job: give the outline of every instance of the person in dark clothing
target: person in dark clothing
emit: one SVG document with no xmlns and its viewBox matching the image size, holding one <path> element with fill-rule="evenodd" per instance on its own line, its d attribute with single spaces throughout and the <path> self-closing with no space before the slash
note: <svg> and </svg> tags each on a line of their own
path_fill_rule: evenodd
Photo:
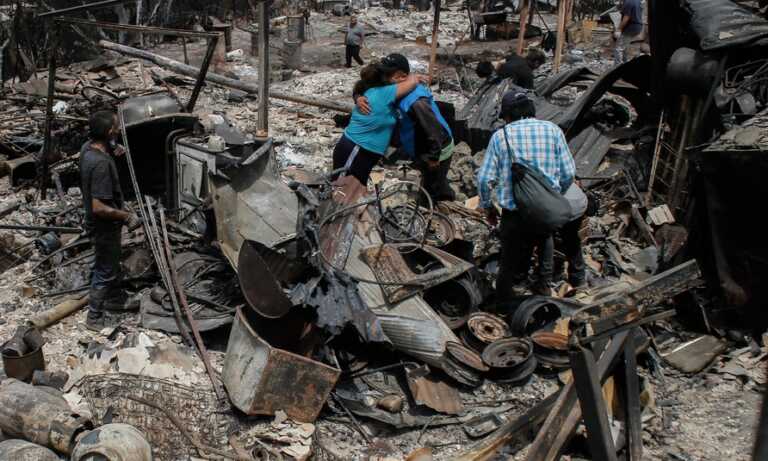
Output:
<svg viewBox="0 0 768 461">
<path fill-rule="evenodd" d="M 632 42 L 643 32 L 644 26 L 642 16 L 642 6 L 640 0 L 623 0 L 621 7 L 621 20 L 614 33 L 615 46 L 614 51 L 614 59 L 616 64 L 625 62 L 629 56 L 627 50 Z"/>
<path fill-rule="evenodd" d="M 124 210 L 124 201 L 114 156 L 122 154 L 122 149 L 115 143 L 119 131 L 116 114 L 109 111 L 100 111 L 92 114 L 89 121 L 89 140 L 83 146 L 80 153 L 80 165 L 81 189 L 85 214 L 85 229 L 90 235 L 94 251 L 94 261 L 91 274 L 91 285 L 89 297 L 89 308 L 86 325 L 89 330 L 100 331 L 104 326 L 104 312 L 106 304 L 120 299 L 124 300 L 124 293 L 118 293 L 118 285 L 120 281 L 121 239 L 122 226 L 137 227 L 139 219 L 136 215 Z"/>
<path fill-rule="evenodd" d="M 576 180 L 568 189 L 564 195 L 570 204 L 572 211 L 570 221 L 557 231 L 561 240 L 561 250 L 565 257 L 567 264 L 568 283 L 576 290 L 587 287 L 587 271 L 582 249 L 582 244 L 580 233 L 589 201 Z M 554 251 L 555 247 L 554 236 L 550 236 L 538 249 L 539 255 L 539 279 L 533 287 L 534 292 L 541 295 L 552 296 L 552 285 L 554 273 Z"/>
<path fill-rule="evenodd" d="M 358 23 L 357 18 L 353 16 L 350 19 L 350 24 L 345 36 L 346 56 L 346 61 L 345 66 L 350 69 L 353 59 L 360 65 L 364 65 L 364 62 L 360 56 L 361 49 L 364 44 L 365 35 L 365 31 L 362 25 Z"/>
<path fill-rule="evenodd" d="M 493 65 L 490 61 L 482 61 L 477 64 L 475 71 L 478 77 L 483 79 L 487 79 L 493 76 L 495 69 Z"/>
<path fill-rule="evenodd" d="M 407 155 L 414 160 L 414 166 L 422 173 L 422 185 L 434 202 L 455 200 L 455 194 L 446 178 L 450 169 L 454 147 L 453 136 L 449 126 L 439 110 L 429 89 L 422 84 L 398 101 L 398 108 L 400 115 L 398 122 L 398 130 L 400 146 Z M 394 53 L 381 60 L 396 70 L 392 81 L 404 81 L 410 76 L 410 63 L 404 55 Z M 364 114 L 370 112 L 367 99 L 363 96 L 357 96 L 356 104 Z"/>
<path fill-rule="evenodd" d="M 508 56 L 505 61 L 496 67 L 496 77 L 503 79 L 510 79 L 518 86 L 527 89 L 533 89 L 534 85 L 534 78 L 533 71 L 540 67 L 546 61 L 546 57 L 543 52 L 537 49 L 531 49 L 524 58 L 514 53 Z M 476 69 L 476 74 L 482 78 L 489 78 L 492 74 L 488 71 L 494 67 L 489 61 L 484 61 L 479 63 Z"/>
</svg>

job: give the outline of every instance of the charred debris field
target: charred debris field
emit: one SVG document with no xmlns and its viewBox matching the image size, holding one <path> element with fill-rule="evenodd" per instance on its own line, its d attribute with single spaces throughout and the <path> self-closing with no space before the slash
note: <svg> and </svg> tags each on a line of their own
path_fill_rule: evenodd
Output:
<svg viewBox="0 0 768 461">
<path fill-rule="evenodd" d="M 768 168 L 768 21 L 764 2 L 720 0 L 551 0 L 543 1 L 359 0 L 267 1 L 113 0 L 0 2 L 0 460 L 132 461 L 201 459 L 426 461 L 433 460 L 767 460 L 768 450 L 766 277 L 768 258 L 759 217 Z"/>
</svg>

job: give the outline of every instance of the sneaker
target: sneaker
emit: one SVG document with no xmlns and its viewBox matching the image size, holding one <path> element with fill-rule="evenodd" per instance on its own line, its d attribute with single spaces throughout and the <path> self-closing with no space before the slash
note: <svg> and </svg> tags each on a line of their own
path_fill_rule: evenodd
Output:
<svg viewBox="0 0 768 461">
<path fill-rule="evenodd" d="M 89 311 L 86 320 L 85 324 L 85 328 L 89 330 L 97 333 L 102 331 L 105 327 L 105 317 L 103 313 L 99 312 Z"/>
<path fill-rule="evenodd" d="M 538 281 L 531 286 L 531 290 L 534 294 L 542 296 L 550 297 L 554 297 L 555 293 L 551 283 Z"/>
<path fill-rule="evenodd" d="M 587 280 L 585 275 L 581 275 L 583 276 L 576 276 L 570 277 L 569 282 L 569 283 L 574 289 L 579 290 L 588 288 L 588 285 Z"/>
</svg>

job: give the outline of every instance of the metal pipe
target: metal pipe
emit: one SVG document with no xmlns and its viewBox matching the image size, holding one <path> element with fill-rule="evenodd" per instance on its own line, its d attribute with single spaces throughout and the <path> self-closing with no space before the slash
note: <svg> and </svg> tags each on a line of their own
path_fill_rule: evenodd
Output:
<svg viewBox="0 0 768 461">
<path fill-rule="evenodd" d="M 195 319 L 189 307 L 185 291 L 179 281 L 177 271 L 173 257 L 167 231 L 164 212 L 161 206 L 159 211 L 163 237 L 163 244 L 167 260 L 169 273 L 173 286 L 178 293 L 179 302 L 183 310 L 202 359 L 207 373 L 211 381 L 212 387 L 219 399 L 224 399 L 226 396 L 216 379 L 216 375 L 211 363 L 205 344 L 201 336 Z"/>
<path fill-rule="evenodd" d="M 126 24 L 122 24 L 107 22 L 95 21 L 77 18 L 62 18 L 55 20 L 58 22 L 73 25 L 77 25 L 92 26 L 108 30 L 131 32 L 140 32 L 146 34 L 153 34 L 192 38 L 218 38 L 219 33 L 207 32 L 200 32 L 182 29 L 156 27 L 148 26 L 141 26 Z"/>
<path fill-rule="evenodd" d="M 56 232 L 64 234 L 78 234 L 83 232 L 83 229 L 79 228 L 71 227 L 42 226 L 20 225 L 0 224 L 0 229 L 11 230 L 31 231 L 52 232 Z"/>
<path fill-rule="evenodd" d="M 134 0 L 104 0 L 98 2 L 55 10 L 44 13 L 38 14 L 36 18 L 43 18 L 59 16 L 82 11 L 127 3 Z"/>
<path fill-rule="evenodd" d="M 259 101 L 259 106 L 257 128 L 257 137 L 268 137 L 269 85 L 270 76 L 269 65 L 269 10 L 267 2 L 261 2 L 259 5 L 259 28 L 258 32 L 259 36 L 259 85 L 258 89 Z"/>
<path fill-rule="evenodd" d="M 49 48 L 49 54 L 48 83 L 46 105 L 46 114 L 44 130 L 44 140 L 43 153 L 41 161 L 42 165 L 42 174 L 40 180 L 40 189 L 41 199 L 45 200 L 47 191 L 48 159 L 51 158 L 52 144 L 53 103 L 55 90 L 56 58 L 56 54 L 58 46 L 58 40 L 57 27 L 54 22 L 51 26 L 51 44 Z"/>
<path fill-rule="evenodd" d="M 429 75 L 429 83 L 432 84 L 434 74 L 436 65 L 436 59 L 437 41 L 439 30 L 439 26 L 441 6 L 441 0 L 433 0 L 434 15 L 433 20 L 432 41 L 431 45 L 429 69 L 428 71 Z"/>
<path fill-rule="evenodd" d="M 208 47 L 203 61 L 194 87 L 189 101 L 187 105 L 187 112 L 191 113 L 193 111 L 203 85 L 219 39 L 219 34 L 217 34 L 208 40 Z M 185 59 L 186 57 L 186 42 L 184 42 L 185 46 Z"/>
</svg>

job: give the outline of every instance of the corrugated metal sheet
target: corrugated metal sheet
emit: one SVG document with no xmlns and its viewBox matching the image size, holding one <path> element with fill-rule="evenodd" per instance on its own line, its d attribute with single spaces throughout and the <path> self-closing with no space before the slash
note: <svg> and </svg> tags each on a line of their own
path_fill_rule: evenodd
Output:
<svg viewBox="0 0 768 461">
<path fill-rule="evenodd" d="M 434 366 L 442 368 L 442 358 L 447 343 L 452 341 L 461 342 L 434 310 L 418 295 L 409 298 L 393 305 L 388 305 L 381 287 L 376 284 L 360 282 L 357 287 L 362 299 L 377 315 L 384 331 L 396 349 Z M 363 248 L 383 243 L 377 231 L 358 232 L 353 239 L 349 256 L 344 267 L 345 271 L 356 277 L 369 280 L 375 280 L 375 274 L 359 256 Z M 359 229 L 372 229 L 372 219 L 368 213 L 363 213 Z"/>
</svg>

